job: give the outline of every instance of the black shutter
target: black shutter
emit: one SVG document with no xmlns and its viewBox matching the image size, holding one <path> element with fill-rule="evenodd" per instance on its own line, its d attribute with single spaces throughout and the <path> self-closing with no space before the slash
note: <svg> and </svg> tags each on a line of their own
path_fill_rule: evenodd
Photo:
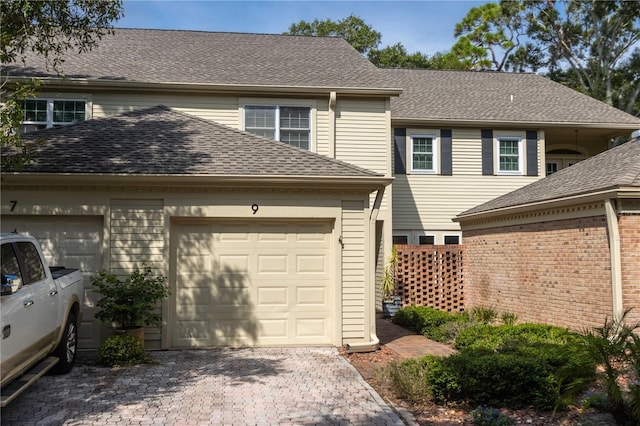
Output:
<svg viewBox="0 0 640 426">
<path fill-rule="evenodd" d="M 490 129 L 481 129 L 482 153 L 482 175 L 493 175 L 494 171 L 493 144 L 494 144 L 493 137 L 493 131 Z"/>
<path fill-rule="evenodd" d="M 440 174 L 450 176 L 452 175 L 452 129 L 440 129 L 440 139 L 441 143 L 440 152 L 440 162 L 441 160 L 440 169 L 441 167 Z"/>
<path fill-rule="evenodd" d="M 527 176 L 538 176 L 538 135 L 537 131 L 526 130 L 526 142 Z"/>
<path fill-rule="evenodd" d="M 406 174 L 406 128 L 394 128 L 394 174 Z"/>
</svg>

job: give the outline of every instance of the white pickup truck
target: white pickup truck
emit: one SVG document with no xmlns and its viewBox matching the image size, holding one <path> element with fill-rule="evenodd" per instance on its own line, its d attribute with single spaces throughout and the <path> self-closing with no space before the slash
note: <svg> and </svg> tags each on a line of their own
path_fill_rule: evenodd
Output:
<svg viewBox="0 0 640 426">
<path fill-rule="evenodd" d="M 5 406 L 36 380 L 50 370 L 55 373 L 62 374 L 69 372 L 75 363 L 77 351 L 77 334 L 84 294 L 84 286 L 82 274 L 78 270 L 61 267 L 48 267 L 38 243 L 33 237 L 16 234 L 0 234 L 1 252 L 0 256 L 1 288 L 1 323 L 2 337 L 0 341 L 1 363 L 1 406 Z"/>
</svg>

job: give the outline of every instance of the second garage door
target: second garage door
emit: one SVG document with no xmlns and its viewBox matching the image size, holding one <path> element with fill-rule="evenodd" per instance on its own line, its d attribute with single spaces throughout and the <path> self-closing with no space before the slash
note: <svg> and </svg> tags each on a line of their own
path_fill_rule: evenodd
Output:
<svg viewBox="0 0 640 426">
<path fill-rule="evenodd" d="M 334 344 L 334 318 L 333 300 L 334 292 L 332 233 L 332 222 L 250 222 L 176 223 L 172 229 L 172 277 L 175 281 L 174 312 L 171 346 L 178 347 L 296 345 L 307 344 Z"/>
</svg>

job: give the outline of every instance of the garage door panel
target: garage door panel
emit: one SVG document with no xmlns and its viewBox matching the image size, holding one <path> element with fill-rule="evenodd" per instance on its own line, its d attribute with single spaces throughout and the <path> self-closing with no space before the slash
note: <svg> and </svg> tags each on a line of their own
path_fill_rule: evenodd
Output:
<svg viewBox="0 0 640 426">
<path fill-rule="evenodd" d="M 11 232 L 15 230 L 21 233 L 33 236 L 37 239 L 42 248 L 43 254 L 51 266 L 63 266 L 80 270 L 84 279 L 85 290 L 82 322 L 79 326 L 79 348 L 84 349 L 97 348 L 101 341 L 103 326 L 93 318 L 97 310 L 96 304 L 100 297 L 98 293 L 94 292 L 91 285 L 91 279 L 102 267 L 102 240 L 104 220 L 102 216 L 3 216 L 1 222 L 1 232 Z"/>
<path fill-rule="evenodd" d="M 199 294 L 198 309 L 209 303 L 209 309 L 206 313 L 199 310 L 187 316 L 182 302 L 176 301 L 176 323 L 189 319 L 189 326 L 176 325 L 174 345 L 203 346 L 298 344 L 331 344 L 333 309 L 330 302 L 333 292 L 333 277 L 331 272 L 332 252 L 332 223 L 286 222 L 255 223 L 251 222 L 212 222 L 206 226 L 176 225 L 173 230 L 178 236 L 174 238 L 176 261 L 177 288 L 181 286 L 181 274 L 190 263 L 202 269 L 215 271 L 213 281 L 206 285 L 211 289 L 209 299 Z M 206 340 L 195 343 L 191 337 L 184 334 L 196 318 L 210 325 L 210 334 L 198 332 Z M 212 256 L 201 256 L 202 261 L 191 262 L 190 257 L 182 247 L 192 240 L 206 241 L 202 252 Z"/>
</svg>

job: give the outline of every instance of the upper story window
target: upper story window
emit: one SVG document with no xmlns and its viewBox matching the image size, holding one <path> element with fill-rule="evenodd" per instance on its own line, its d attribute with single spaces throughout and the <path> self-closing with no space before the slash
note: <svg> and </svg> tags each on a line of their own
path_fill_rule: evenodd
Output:
<svg viewBox="0 0 640 426">
<path fill-rule="evenodd" d="M 87 102 L 84 100 L 42 99 L 32 99 L 24 101 L 23 108 L 24 119 L 23 120 L 23 132 L 26 133 L 41 129 L 71 124 L 82 121 L 87 120 Z"/>
<path fill-rule="evenodd" d="M 437 145 L 436 136 L 432 135 L 411 135 L 411 171 L 417 172 L 436 173 L 437 157 Z"/>
<path fill-rule="evenodd" d="M 244 108 L 244 129 L 249 132 L 262 136 L 270 138 L 287 143 L 294 146 L 308 150 L 311 149 L 311 107 L 288 106 L 246 105 Z"/>
<path fill-rule="evenodd" d="M 498 174 L 523 174 L 523 150 L 521 138 L 515 137 L 501 137 L 497 139 L 498 170 L 497 170 Z"/>
</svg>

